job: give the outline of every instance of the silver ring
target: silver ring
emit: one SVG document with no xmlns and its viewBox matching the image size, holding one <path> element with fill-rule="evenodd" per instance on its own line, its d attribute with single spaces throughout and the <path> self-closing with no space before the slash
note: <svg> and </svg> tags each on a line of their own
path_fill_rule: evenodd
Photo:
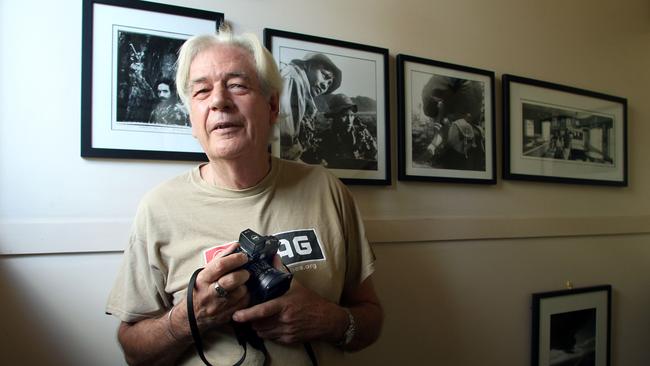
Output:
<svg viewBox="0 0 650 366">
<path fill-rule="evenodd" d="M 218 280 L 215 284 L 214 288 L 219 298 L 226 298 L 228 295 L 228 291 L 219 285 Z"/>
</svg>

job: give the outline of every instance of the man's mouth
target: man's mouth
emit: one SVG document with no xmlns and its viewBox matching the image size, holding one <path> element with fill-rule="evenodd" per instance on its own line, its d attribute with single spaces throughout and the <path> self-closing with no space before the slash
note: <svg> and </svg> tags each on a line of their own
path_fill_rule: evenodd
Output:
<svg viewBox="0 0 650 366">
<path fill-rule="evenodd" d="M 313 89 L 313 94 L 316 96 L 318 96 L 324 93 L 324 89 L 323 91 L 319 86 L 314 86 Z"/>
<path fill-rule="evenodd" d="M 240 123 L 236 122 L 217 122 L 213 127 L 211 131 L 224 132 L 230 132 L 234 130 L 235 129 L 241 128 L 244 126 Z"/>
</svg>

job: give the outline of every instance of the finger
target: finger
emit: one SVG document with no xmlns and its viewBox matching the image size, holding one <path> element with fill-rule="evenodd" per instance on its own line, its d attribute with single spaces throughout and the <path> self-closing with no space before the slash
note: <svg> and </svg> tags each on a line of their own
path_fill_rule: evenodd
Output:
<svg viewBox="0 0 650 366">
<path fill-rule="evenodd" d="M 217 280 L 215 283 L 214 288 L 216 292 L 217 297 L 226 301 L 226 297 L 228 297 L 229 291 L 220 285 L 219 281 Z"/>
<path fill-rule="evenodd" d="M 233 272 L 226 274 L 215 281 L 213 285 L 217 297 L 223 299 L 229 297 L 229 293 L 240 287 L 244 287 L 246 283 L 250 277 L 250 273 L 246 270 L 240 269 Z"/>
<path fill-rule="evenodd" d="M 200 272 L 197 278 L 197 283 L 212 283 L 224 275 L 244 265 L 248 261 L 248 257 L 242 253 L 235 253 L 222 257 L 216 257 L 206 266 L 204 270 Z"/>
<path fill-rule="evenodd" d="M 233 320 L 238 322 L 242 322 L 255 321 L 269 317 L 270 317 L 281 312 L 282 308 L 281 303 L 275 299 L 251 307 L 246 309 L 239 310 L 233 314 Z"/>
<path fill-rule="evenodd" d="M 236 311 L 245 308 L 249 303 L 249 298 L 248 293 L 245 287 L 240 287 L 229 293 L 227 298 L 219 298 L 215 296 L 211 296 L 212 300 L 206 303 L 200 308 L 196 310 L 195 309 L 197 321 L 201 329 L 207 329 L 211 327 L 218 326 L 232 321 L 232 314 Z"/>
<path fill-rule="evenodd" d="M 250 277 L 250 273 L 246 270 L 240 269 L 225 274 L 218 279 L 218 280 L 214 282 L 219 284 L 219 286 L 229 291 L 237 287 L 244 285 L 248 281 Z"/>
<path fill-rule="evenodd" d="M 284 272 L 287 272 L 287 270 L 284 265 L 280 256 L 276 253 L 274 257 L 273 258 L 273 267 Z"/>
<path fill-rule="evenodd" d="M 228 300 L 238 309 L 245 307 L 248 305 L 249 298 L 249 294 L 248 290 L 246 286 L 240 286 L 235 288 L 229 292 Z"/>
<path fill-rule="evenodd" d="M 226 256 L 230 254 L 239 246 L 238 243 L 234 242 L 229 244 L 225 248 L 217 253 L 214 257 L 214 258 L 218 258 Z"/>
</svg>

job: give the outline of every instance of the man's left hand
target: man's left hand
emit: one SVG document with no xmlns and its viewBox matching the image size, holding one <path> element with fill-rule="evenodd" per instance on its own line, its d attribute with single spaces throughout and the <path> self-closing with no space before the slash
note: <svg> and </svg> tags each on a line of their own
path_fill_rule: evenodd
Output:
<svg viewBox="0 0 650 366">
<path fill-rule="evenodd" d="M 317 339 L 327 341 L 336 342 L 344 331 L 347 320 L 347 315 L 343 309 L 336 304 L 326 300 L 302 285 L 294 278 L 290 290 L 284 295 L 277 298 L 234 313 L 233 320 L 240 322 L 251 322 L 253 328 L 261 338 L 285 344 L 292 344 L 305 342 Z"/>
</svg>

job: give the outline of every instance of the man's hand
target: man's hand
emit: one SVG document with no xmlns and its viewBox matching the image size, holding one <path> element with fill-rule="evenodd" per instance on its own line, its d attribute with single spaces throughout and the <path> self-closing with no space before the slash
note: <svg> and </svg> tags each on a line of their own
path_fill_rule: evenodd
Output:
<svg viewBox="0 0 650 366">
<path fill-rule="evenodd" d="M 303 286 L 294 278 L 290 289 L 286 294 L 277 298 L 249 308 L 236 311 L 233 315 L 233 319 L 238 322 L 251 322 L 253 328 L 261 338 L 285 344 L 291 344 L 307 342 L 315 339 L 336 342 L 346 329 L 342 327 L 346 322 L 347 316 L 344 310 L 337 305 L 324 299 L 312 291 Z"/>
<path fill-rule="evenodd" d="M 248 306 L 249 296 L 245 284 L 249 277 L 248 270 L 236 270 L 248 261 L 247 256 L 241 253 L 224 256 L 230 253 L 236 248 L 237 244 L 233 244 L 225 250 L 223 254 L 213 259 L 197 277 L 193 301 L 195 314 L 199 328 L 203 330 L 215 327 L 230 322 L 233 313 L 237 310 Z M 132 365 L 150 365 L 175 364 L 178 358 L 192 342 L 192 338 L 188 320 L 186 300 L 182 299 L 173 309 L 159 317 L 146 319 L 133 323 L 121 322 L 118 332 L 118 339 L 124 351 L 127 362 Z M 227 291 L 227 295 L 220 298 L 214 286 L 218 282 L 221 287 Z"/>
<path fill-rule="evenodd" d="M 234 312 L 249 305 L 249 295 L 245 284 L 249 277 L 249 272 L 243 269 L 236 270 L 248 261 L 248 257 L 243 253 L 237 253 L 229 255 L 238 245 L 233 244 L 218 255 L 198 274 L 194 294 L 194 310 L 199 328 L 203 330 L 222 325 L 229 322 Z M 220 297 L 215 288 L 217 284 L 225 291 L 225 296 Z"/>
</svg>

